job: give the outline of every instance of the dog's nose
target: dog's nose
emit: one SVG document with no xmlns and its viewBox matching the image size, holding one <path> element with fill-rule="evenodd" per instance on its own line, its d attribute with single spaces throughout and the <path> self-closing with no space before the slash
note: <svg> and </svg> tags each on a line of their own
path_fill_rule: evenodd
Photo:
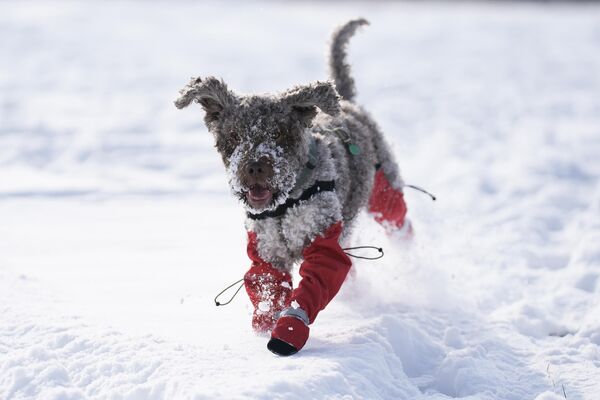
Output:
<svg viewBox="0 0 600 400">
<path fill-rule="evenodd" d="M 269 163 L 262 160 L 252 161 L 248 163 L 244 169 L 247 177 L 254 181 L 264 181 L 268 178 L 273 174 L 273 169 Z"/>
<path fill-rule="evenodd" d="M 245 171 L 248 176 L 258 180 L 263 180 L 269 177 L 272 172 L 272 169 L 269 164 L 263 161 L 255 161 L 249 162 L 246 166 Z"/>
</svg>

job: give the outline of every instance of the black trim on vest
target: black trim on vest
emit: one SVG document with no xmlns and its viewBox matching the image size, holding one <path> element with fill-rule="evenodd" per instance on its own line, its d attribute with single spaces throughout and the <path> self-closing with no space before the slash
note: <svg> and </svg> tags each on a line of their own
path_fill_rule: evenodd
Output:
<svg viewBox="0 0 600 400">
<path fill-rule="evenodd" d="M 284 204 L 279 205 L 276 209 L 267 211 L 257 214 L 247 212 L 247 217 L 253 220 L 262 220 L 268 218 L 278 217 L 284 215 L 287 209 L 294 207 L 301 202 L 309 199 L 319 192 L 323 192 L 334 191 L 335 187 L 335 181 L 316 181 L 313 185 L 304 191 L 299 198 L 295 199 L 288 198 Z"/>
</svg>

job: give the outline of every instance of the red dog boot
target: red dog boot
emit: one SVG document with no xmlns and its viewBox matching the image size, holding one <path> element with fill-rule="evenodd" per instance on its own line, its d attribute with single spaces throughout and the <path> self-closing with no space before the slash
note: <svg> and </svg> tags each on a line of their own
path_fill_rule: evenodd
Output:
<svg viewBox="0 0 600 400">
<path fill-rule="evenodd" d="M 390 232 L 401 230 L 406 232 L 405 235 L 409 238 L 412 234 L 412 227 L 410 221 L 406 218 L 407 208 L 402 190 L 393 188 L 381 168 L 376 173 L 373 187 L 369 201 L 369 212 L 373 214 L 375 220 L 383 226 Z"/>
<path fill-rule="evenodd" d="M 287 313 L 287 310 L 295 310 L 292 308 L 284 310 L 285 315 L 283 315 L 279 318 L 275 327 L 271 333 L 271 338 L 266 347 L 272 352 L 279 355 L 286 356 L 292 355 L 298 352 L 305 344 L 309 336 L 308 320 L 305 318 L 306 314 L 300 309 L 299 316 Z"/>
<path fill-rule="evenodd" d="M 256 234 L 252 232 L 248 232 L 248 242 L 247 251 L 248 255 L 252 261 L 252 266 L 244 276 L 244 283 L 246 291 L 254 307 L 252 322 L 253 329 L 258 332 L 263 332 L 270 331 L 274 326 L 281 311 L 289 307 L 290 303 L 292 288 L 292 282 L 291 275 L 287 272 L 276 268 L 271 264 L 265 261 L 258 255 Z"/>
<path fill-rule="evenodd" d="M 330 227 L 322 236 L 318 236 L 313 242 L 304 249 L 303 254 L 304 260 L 301 265 L 299 271 L 302 280 L 292 294 L 290 307 L 284 310 L 271 334 L 271 339 L 268 344 L 268 349 L 277 354 L 286 356 L 298 352 L 305 344 L 309 335 L 308 325 L 313 323 L 319 312 L 324 309 L 339 291 L 351 267 L 351 261 L 339 244 L 339 238 L 342 231 L 342 223 L 338 222 Z"/>
</svg>

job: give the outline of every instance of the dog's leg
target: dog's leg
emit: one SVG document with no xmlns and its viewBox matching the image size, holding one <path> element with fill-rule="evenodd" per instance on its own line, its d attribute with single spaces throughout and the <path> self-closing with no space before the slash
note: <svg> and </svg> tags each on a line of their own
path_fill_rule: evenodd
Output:
<svg viewBox="0 0 600 400">
<path fill-rule="evenodd" d="M 398 166 L 387 142 L 378 126 L 366 112 L 358 112 L 357 109 L 349 109 L 349 111 L 369 129 L 375 152 L 375 163 L 377 167 L 373 186 L 369 200 L 368 207 L 369 212 L 374 216 L 375 220 L 386 228 L 390 233 L 399 231 L 409 238 L 412 234 L 412 226 L 409 219 L 406 218 L 407 208 L 403 191 L 404 183 Z"/>
<path fill-rule="evenodd" d="M 399 230 L 405 231 L 407 236 L 412 235 L 412 227 L 410 221 L 406 218 L 407 208 L 402 190 L 394 188 L 390 183 L 386 175 L 382 169 L 376 171 L 374 184 L 369 201 L 369 212 L 373 215 L 375 220 L 391 232 Z"/>
<path fill-rule="evenodd" d="M 290 306 L 292 289 L 292 280 L 291 276 L 288 272 L 274 267 L 272 264 L 265 261 L 259 256 L 257 248 L 257 238 L 255 232 L 248 232 L 248 241 L 247 252 L 249 257 L 252 261 L 251 267 L 244 276 L 244 284 L 248 295 L 254 307 L 252 325 L 255 331 L 260 332 L 266 332 L 272 330 L 281 311 Z"/>
<path fill-rule="evenodd" d="M 338 222 L 330 227 L 322 236 L 318 236 L 314 241 L 303 250 L 303 261 L 299 269 L 299 273 L 302 278 L 298 286 L 293 292 L 291 298 L 291 307 L 283 311 L 272 332 L 268 347 L 273 352 L 280 355 L 290 355 L 299 351 L 305 344 L 309 335 L 309 324 L 313 323 L 319 312 L 324 309 L 339 291 L 351 267 L 351 261 L 342 249 L 339 243 L 339 239 L 342 232 L 342 223 Z"/>
<path fill-rule="evenodd" d="M 351 115 L 364 125 L 372 142 L 374 151 L 373 166 L 377 168 L 374 181 L 369 200 L 368 207 L 370 213 L 374 215 L 375 220 L 381 224 L 390 232 L 401 230 L 406 231 L 407 235 L 413 234 L 410 222 L 406 217 L 407 209 L 403 192 L 404 183 L 397 163 L 383 134 L 378 126 L 366 111 L 355 105 L 345 103 L 342 110 Z"/>
</svg>

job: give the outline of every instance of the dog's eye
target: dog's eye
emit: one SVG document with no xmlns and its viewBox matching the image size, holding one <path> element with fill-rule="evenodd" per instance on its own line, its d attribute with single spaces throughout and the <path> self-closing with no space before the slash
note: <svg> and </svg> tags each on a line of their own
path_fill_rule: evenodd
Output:
<svg viewBox="0 0 600 400">
<path fill-rule="evenodd" d="M 229 134 L 226 140 L 230 143 L 236 144 L 241 141 L 241 137 L 239 133 L 236 131 L 233 130 L 229 132 Z"/>
</svg>

